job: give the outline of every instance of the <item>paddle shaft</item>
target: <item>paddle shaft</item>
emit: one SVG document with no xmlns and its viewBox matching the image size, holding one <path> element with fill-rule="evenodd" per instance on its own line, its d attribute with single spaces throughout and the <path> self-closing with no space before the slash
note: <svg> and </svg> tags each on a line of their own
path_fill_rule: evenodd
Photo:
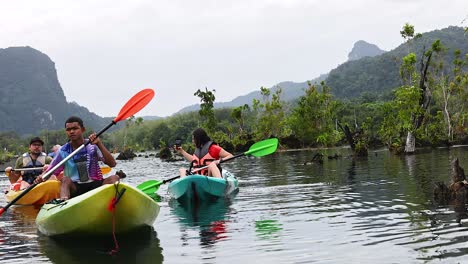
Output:
<svg viewBox="0 0 468 264">
<path fill-rule="evenodd" d="M 154 184 L 149 185 L 141 189 L 140 190 L 144 192 L 145 191 L 156 187 L 160 185 L 164 184 L 168 182 L 170 182 L 180 177 L 180 176 L 181 175 L 177 176 L 158 182 L 157 182 Z"/>
<path fill-rule="evenodd" d="M 255 153 L 259 153 L 259 152 L 267 150 L 267 153 L 263 153 L 259 155 L 262 156 L 266 154 L 269 154 L 275 151 L 277 146 L 277 138 L 276 140 L 275 138 L 276 142 L 268 144 L 262 144 L 264 143 L 272 140 L 274 139 L 268 139 L 263 141 L 262 141 L 255 144 L 247 151 L 246 152 L 235 155 L 229 158 L 219 160 L 219 163 L 221 163 L 232 160 L 233 159 L 247 155 L 255 155 Z M 208 166 L 206 166 L 193 170 L 192 173 L 200 171 L 205 169 L 209 167 Z M 264 145 L 262 146 L 258 146 L 258 144 Z M 273 150 L 272 151 L 272 152 L 269 151 Z M 273 148 L 275 149 L 270 149 Z"/>
<path fill-rule="evenodd" d="M 15 169 L 10 170 L 12 171 L 28 171 L 41 170 L 44 168 L 42 167 L 35 167 L 33 168 L 27 168 Z M 0 172 L 7 172 L 4 170 L 0 170 Z"/>
<path fill-rule="evenodd" d="M 229 158 L 224 159 L 220 159 L 219 162 L 219 163 L 223 163 L 239 157 L 245 156 L 245 153 L 241 153 L 239 154 L 238 154 Z M 164 183 L 170 182 L 176 179 L 181 177 L 180 175 L 169 179 L 167 179 L 161 182 L 161 184 L 166 184 Z M 204 166 L 204 167 L 199 168 L 192 171 L 190 172 L 193 173 L 194 173 L 205 169 L 209 167 L 208 166 Z M 150 187 L 155 187 L 153 186 L 149 186 L 145 188 L 141 191 L 148 189 L 150 189 Z"/>
<path fill-rule="evenodd" d="M 219 163 L 223 163 L 239 157 L 245 156 L 247 154 L 243 153 L 242 153 L 235 155 L 229 158 L 224 159 L 220 159 L 219 162 Z M 208 166 L 204 166 L 204 167 L 199 168 L 192 171 L 190 172 L 193 173 L 209 168 L 208 167 Z"/>
<path fill-rule="evenodd" d="M 15 169 L 10 170 L 12 171 L 30 171 L 39 170 L 43 170 L 43 167 L 36 167 L 34 168 L 29 168 Z M 101 167 L 101 172 L 104 174 L 106 174 L 112 170 L 112 168 L 110 167 Z M 0 170 L 0 172 L 5 172 L 5 170 Z"/>
</svg>

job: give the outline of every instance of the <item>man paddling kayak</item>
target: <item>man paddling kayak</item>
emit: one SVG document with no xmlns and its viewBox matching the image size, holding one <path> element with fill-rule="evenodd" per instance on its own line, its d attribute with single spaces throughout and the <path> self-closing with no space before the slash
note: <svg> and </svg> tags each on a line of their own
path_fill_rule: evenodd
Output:
<svg viewBox="0 0 468 264">
<path fill-rule="evenodd" d="M 66 200 L 72 197 L 82 194 L 98 187 L 104 184 L 112 184 L 120 179 L 118 175 L 113 175 L 104 179 L 99 164 L 100 160 L 110 167 L 116 166 L 116 161 L 109 151 L 103 144 L 94 132 L 88 137 L 92 144 L 89 144 L 61 166 L 54 171 L 54 174 L 57 175 L 64 170 L 64 176 L 61 180 L 61 190 L 60 194 L 62 200 Z M 84 138 L 85 127 L 81 118 L 73 116 L 66 120 L 65 125 L 65 129 L 69 142 L 62 146 L 57 153 L 49 168 L 53 168 L 88 140 Z M 43 182 L 43 177 L 36 177 L 36 183 Z"/>
</svg>

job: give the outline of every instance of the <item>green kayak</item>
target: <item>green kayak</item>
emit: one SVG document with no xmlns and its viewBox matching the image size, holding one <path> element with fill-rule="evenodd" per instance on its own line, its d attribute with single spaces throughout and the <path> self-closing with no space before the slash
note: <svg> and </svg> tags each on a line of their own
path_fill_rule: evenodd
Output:
<svg viewBox="0 0 468 264">
<path fill-rule="evenodd" d="M 139 190 L 129 185 L 122 183 L 118 184 L 107 184 L 76 197 L 59 203 L 48 203 L 43 206 L 39 212 L 36 219 L 36 224 L 40 232 L 48 236 L 67 235 L 96 235 L 111 234 L 113 231 L 113 225 L 115 222 L 115 233 L 125 233 L 144 226 L 152 226 L 159 212 L 160 208 L 158 204 L 148 196 Z M 117 200 L 114 207 L 111 205 Z"/>
<path fill-rule="evenodd" d="M 200 175 L 191 175 L 180 178 L 171 182 L 167 189 L 170 195 L 182 203 L 201 201 L 213 201 L 223 197 L 228 197 L 238 191 L 238 180 L 233 174 L 223 169 L 223 178 L 217 178 Z"/>
</svg>

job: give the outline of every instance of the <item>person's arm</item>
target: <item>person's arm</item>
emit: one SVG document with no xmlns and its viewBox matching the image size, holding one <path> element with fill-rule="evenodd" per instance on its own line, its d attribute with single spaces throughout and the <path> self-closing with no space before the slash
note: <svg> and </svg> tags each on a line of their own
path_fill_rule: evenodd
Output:
<svg viewBox="0 0 468 264">
<path fill-rule="evenodd" d="M 18 171 L 18 169 L 22 169 L 23 167 L 23 161 L 22 157 L 19 157 L 16 161 L 14 169 L 16 170 L 11 170 L 10 168 L 10 172 L 8 176 L 9 178 L 10 183 L 16 183 L 21 176 L 21 171 Z"/>
<path fill-rule="evenodd" d="M 5 168 L 5 174 L 9 179 L 10 183 L 12 184 L 16 183 L 19 178 L 22 175 L 16 172 L 18 171 L 14 171 L 12 167 L 10 166 Z"/>
<path fill-rule="evenodd" d="M 187 161 L 192 162 L 193 158 L 193 156 L 188 153 L 183 149 L 181 148 L 183 147 L 178 147 L 174 146 L 174 147 L 179 154 L 183 155 L 183 156 Z"/>
<path fill-rule="evenodd" d="M 225 159 L 233 157 L 233 153 L 232 155 L 231 153 L 227 151 L 222 148 L 221 149 L 219 153 L 220 161 L 223 159 Z"/>
<path fill-rule="evenodd" d="M 98 147 L 101 152 L 103 156 L 104 160 L 103 162 L 110 167 L 115 167 L 116 165 L 116 161 L 115 159 L 110 152 L 104 145 L 98 137 L 97 138 L 95 133 L 94 133 L 90 135 L 89 138 L 92 144 L 94 144 Z"/>
</svg>

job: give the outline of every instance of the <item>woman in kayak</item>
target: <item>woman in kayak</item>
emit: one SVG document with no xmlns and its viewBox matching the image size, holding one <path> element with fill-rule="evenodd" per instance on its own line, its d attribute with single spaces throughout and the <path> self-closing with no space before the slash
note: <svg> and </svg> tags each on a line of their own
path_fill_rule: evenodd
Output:
<svg viewBox="0 0 468 264">
<path fill-rule="evenodd" d="M 192 141 L 196 147 L 195 152 L 191 155 L 184 150 L 183 150 L 181 146 L 175 145 L 174 148 L 179 154 L 183 155 L 185 159 L 191 163 L 189 170 L 183 169 L 185 168 L 180 169 L 180 176 L 186 176 L 188 172 L 190 175 L 192 172 L 198 174 L 221 178 L 222 177 L 221 168 L 219 164 L 222 159 L 233 157 L 233 155 L 225 150 L 216 143 L 212 141 L 203 128 L 198 128 L 192 132 Z M 193 167 L 195 170 L 191 171 Z"/>
<path fill-rule="evenodd" d="M 54 174 L 57 175 L 64 170 L 64 176 L 61 180 L 61 199 L 66 200 L 72 197 L 77 196 L 105 184 L 111 184 L 119 180 L 119 176 L 115 174 L 104 179 L 98 161 L 102 161 L 110 167 L 114 167 L 116 162 L 113 156 L 94 133 L 89 136 L 91 143 L 77 153 L 54 171 Z M 54 159 L 46 172 L 50 169 L 53 168 L 77 149 L 88 141 L 83 135 L 85 128 L 82 119 L 73 115 L 65 121 L 65 128 L 67 136 L 70 141 L 61 147 L 58 151 Z M 37 177 L 35 182 L 43 182 L 42 177 Z"/>
</svg>

